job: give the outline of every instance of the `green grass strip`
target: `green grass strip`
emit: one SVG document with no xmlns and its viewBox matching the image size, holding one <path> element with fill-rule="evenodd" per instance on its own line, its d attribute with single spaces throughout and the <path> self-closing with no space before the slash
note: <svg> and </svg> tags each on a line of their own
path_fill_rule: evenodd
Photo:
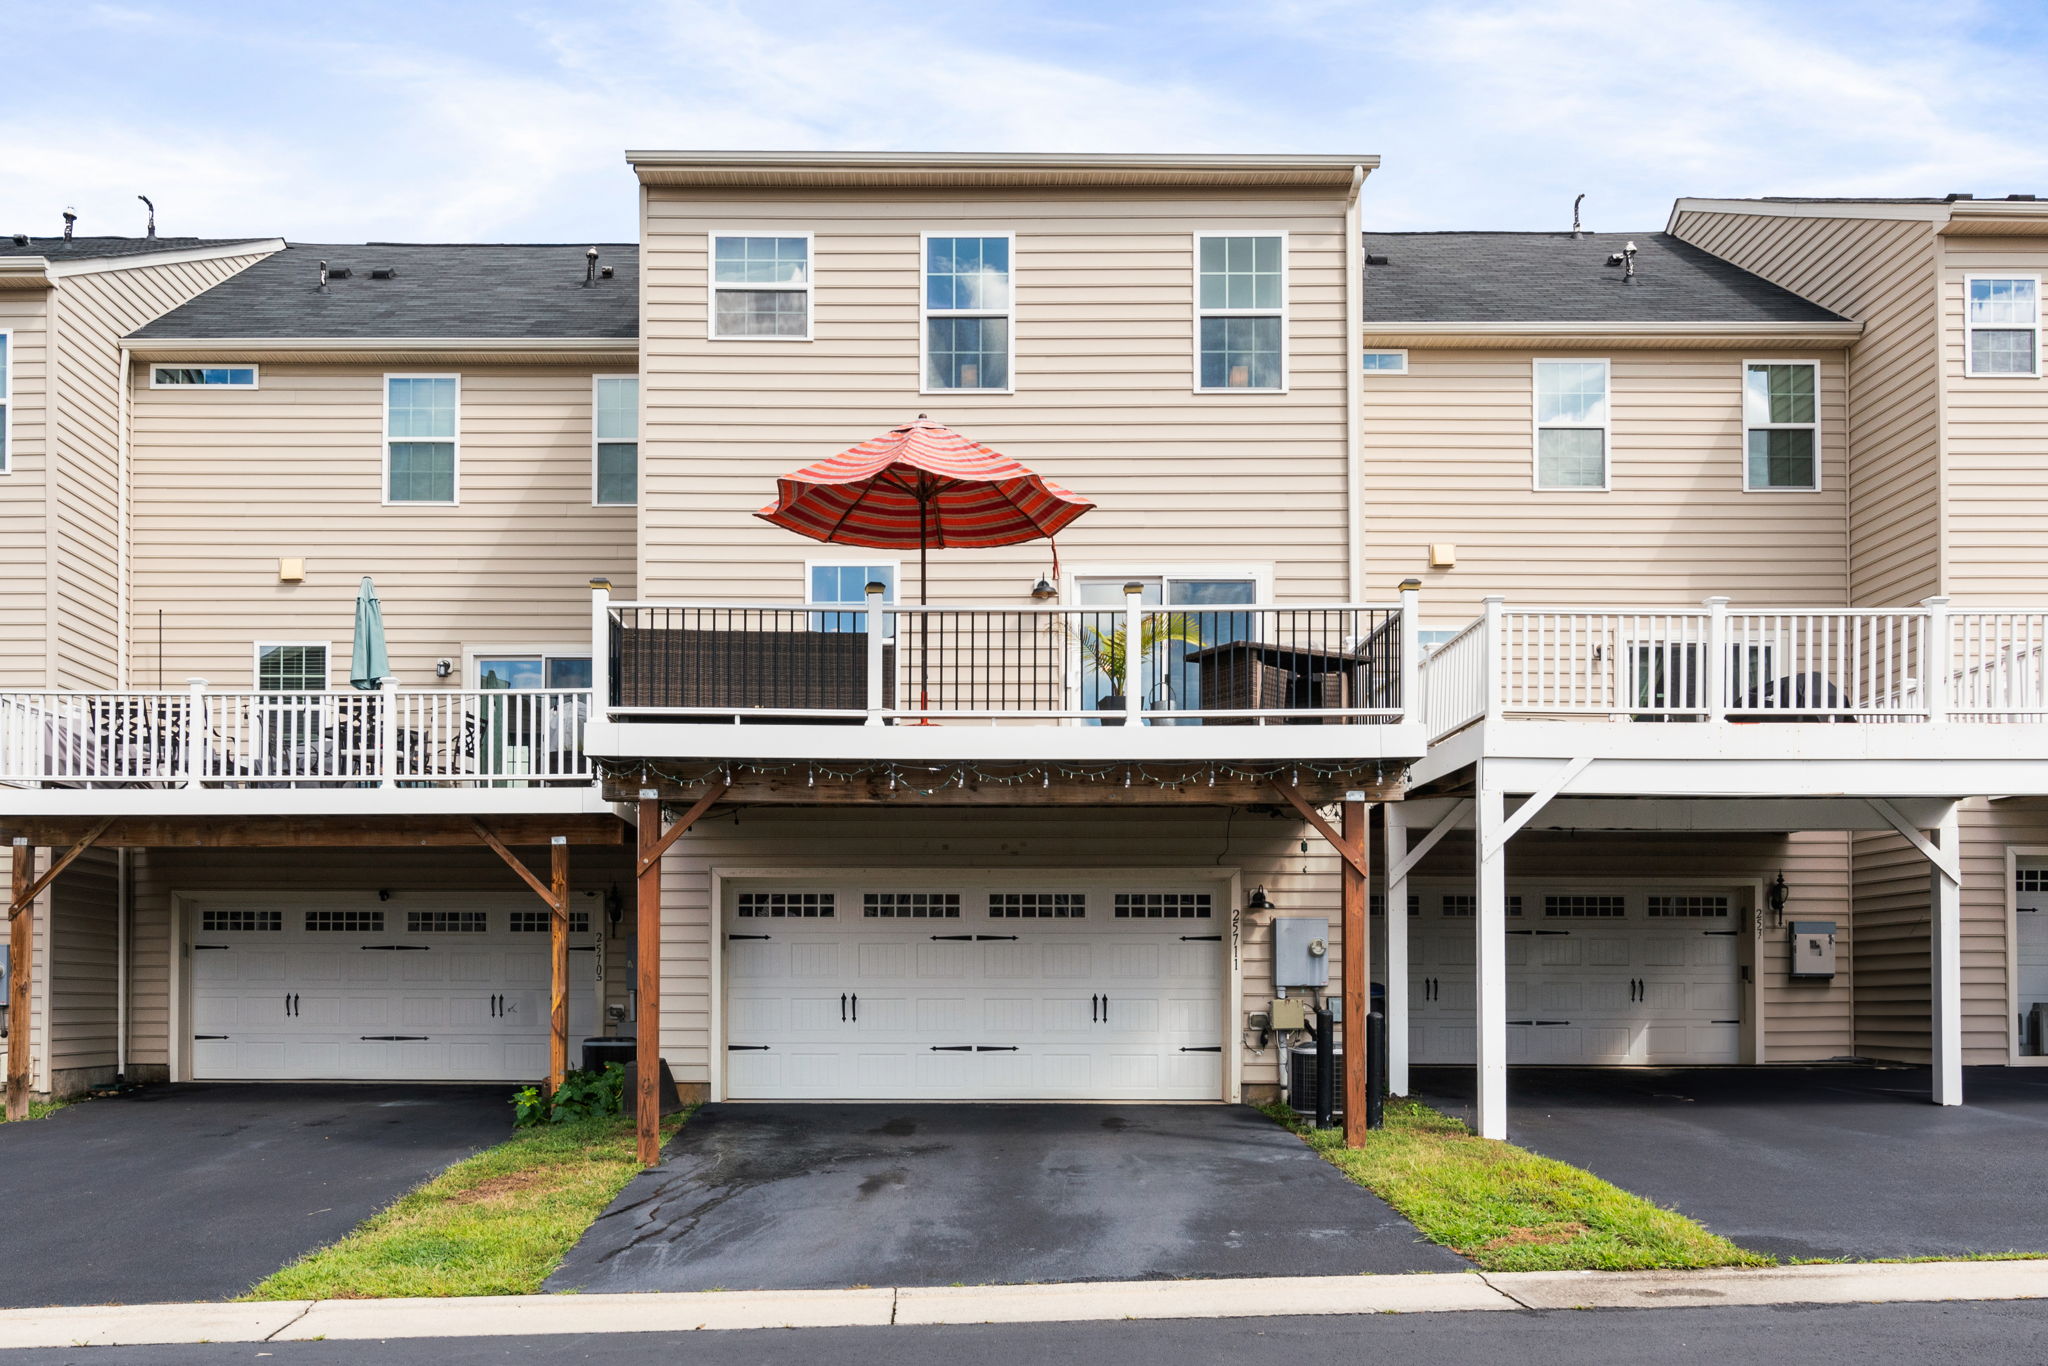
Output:
<svg viewBox="0 0 2048 1366">
<path fill-rule="evenodd" d="M 598 1215 L 639 1171 L 632 1122 L 613 1117 L 520 1130 L 510 1139 L 454 1165 L 407 1194 L 337 1242 L 314 1251 L 255 1285 L 245 1299 L 260 1300 L 533 1294 Z M 664 1137 L 674 1134 L 683 1119 L 664 1121 Z"/>
<path fill-rule="evenodd" d="M 1389 1100 L 1384 1129 L 1370 1134 L 1363 1149 L 1345 1149 L 1341 1130 L 1313 1130 L 1282 1105 L 1260 1107 L 1357 1183 L 1376 1193 L 1427 1236 L 1490 1271 L 1681 1268 L 1774 1265 L 1775 1259 L 1745 1250 L 1677 1213 L 1620 1189 L 1587 1172 L 1504 1142 L 1478 1138 L 1461 1122 L 1414 1101 Z"/>
<path fill-rule="evenodd" d="M 50 1101 L 31 1101 L 28 1108 L 27 1120 L 43 1119 L 66 1107 L 70 1102 L 66 1100 L 52 1100 Z M 0 1112 L 0 1123 L 8 1122 L 4 1112 Z"/>
</svg>

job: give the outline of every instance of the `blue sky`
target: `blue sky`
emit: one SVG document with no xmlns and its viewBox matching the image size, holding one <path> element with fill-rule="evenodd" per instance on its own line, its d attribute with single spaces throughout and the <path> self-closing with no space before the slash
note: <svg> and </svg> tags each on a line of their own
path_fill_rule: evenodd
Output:
<svg viewBox="0 0 2048 1366">
<path fill-rule="evenodd" d="M 138 192 L 154 197 L 164 234 L 280 233 L 300 240 L 623 240 L 635 232 L 626 147 L 1368 152 L 1384 159 L 1367 188 L 1368 225 L 1387 229 L 1564 227 L 1574 193 L 1587 192 L 1587 226 L 1606 231 L 1657 228 L 1675 195 L 2048 193 L 2048 141 L 2038 121 L 2048 77 L 2048 8 L 2035 1 L 1811 0 L 1234 0 L 1233 4 L 1016 0 L 1002 6 L 879 0 L 578 0 L 574 3 L 330 0 L 318 4 L 128 1 L 33 7 L 34 45 L 11 55 L 8 131 L 0 158 L 0 231 L 54 232 L 68 204 L 86 232 L 139 232 Z"/>
</svg>

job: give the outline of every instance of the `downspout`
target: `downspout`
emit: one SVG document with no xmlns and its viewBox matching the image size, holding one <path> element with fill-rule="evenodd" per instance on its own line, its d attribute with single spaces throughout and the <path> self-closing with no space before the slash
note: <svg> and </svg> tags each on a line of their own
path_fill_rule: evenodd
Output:
<svg viewBox="0 0 2048 1366">
<path fill-rule="evenodd" d="M 1345 302 L 1342 354 L 1345 367 L 1346 515 L 1346 603 L 1358 603 L 1362 598 L 1364 536 L 1362 524 L 1360 455 L 1362 444 L 1360 405 L 1362 401 L 1360 343 L 1363 313 L 1363 252 L 1360 198 L 1366 171 L 1362 165 L 1354 166 L 1344 216 L 1344 262 Z"/>
<path fill-rule="evenodd" d="M 126 1081 L 129 1031 L 129 989 L 130 877 L 129 850 L 124 847 L 115 851 L 116 873 L 116 926 L 117 948 L 116 1038 L 115 1055 L 116 1083 Z"/>
</svg>

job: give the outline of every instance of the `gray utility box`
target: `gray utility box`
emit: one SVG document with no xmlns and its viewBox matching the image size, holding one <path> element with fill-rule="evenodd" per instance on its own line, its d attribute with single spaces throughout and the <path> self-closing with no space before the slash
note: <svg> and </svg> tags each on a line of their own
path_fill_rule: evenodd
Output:
<svg viewBox="0 0 2048 1366">
<path fill-rule="evenodd" d="M 1793 940 L 1789 976 L 1795 979 L 1827 979 L 1836 975 L 1836 923 L 1832 921 L 1793 921 L 1791 925 Z"/>
<path fill-rule="evenodd" d="M 1329 922 L 1326 917 L 1275 917 L 1272 923 L 1274 942 L 1273 982 L 1276 988 L 1322 988 L 1327 986 L 1329 978 L 1329 957 L 1328 952 Z"/>
</svg>

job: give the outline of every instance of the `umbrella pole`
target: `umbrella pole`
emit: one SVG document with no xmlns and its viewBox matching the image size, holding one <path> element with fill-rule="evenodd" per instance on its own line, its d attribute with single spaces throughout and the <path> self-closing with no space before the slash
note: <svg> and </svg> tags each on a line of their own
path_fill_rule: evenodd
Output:
<svg viewBox="0 0 2048 1366">
<path fill-rule="evenodd" d="M 919 497 L 920 515 L 919 604 L 921 608 L 928 607 L 928 535 L 929 493 L 923 486 L 921 480 Z M 919 613 L 919 712 L 928 710 L 928 637 L 929 617 L 927 611 Z M 930 724 L 921 718 L 920 724 Z"/>
</svg>

